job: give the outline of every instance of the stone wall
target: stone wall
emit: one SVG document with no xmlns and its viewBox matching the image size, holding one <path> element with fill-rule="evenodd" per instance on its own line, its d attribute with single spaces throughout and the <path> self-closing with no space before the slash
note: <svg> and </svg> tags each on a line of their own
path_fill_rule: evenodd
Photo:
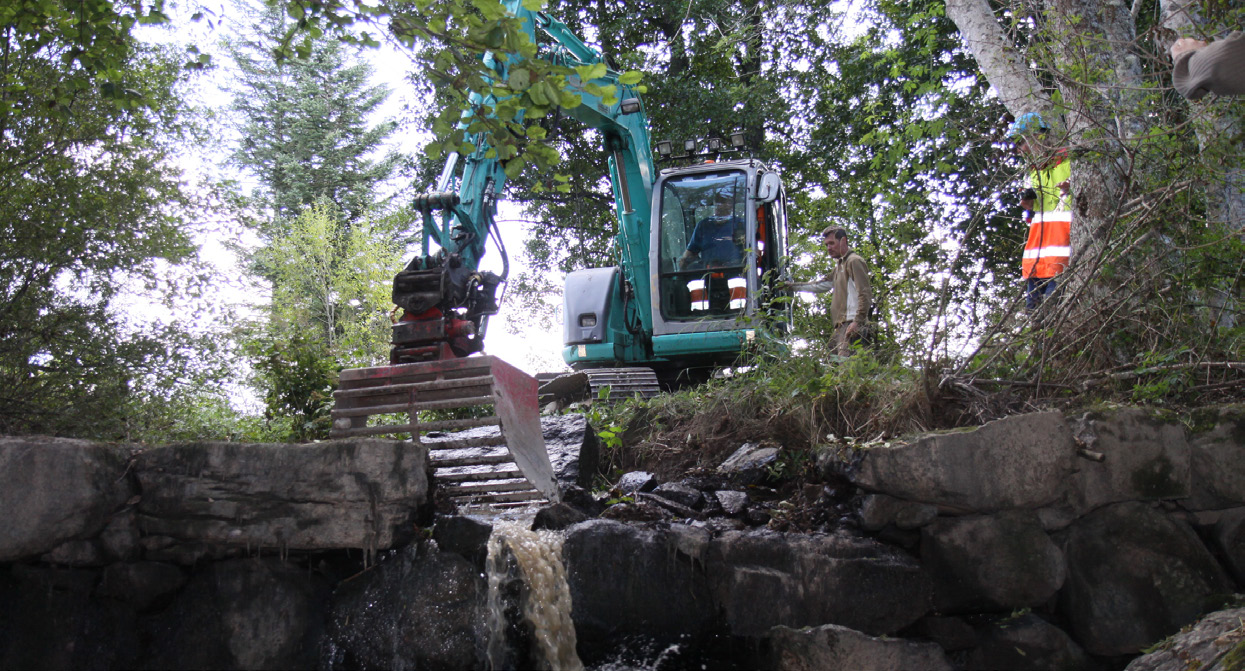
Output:
<svg viewBox="0 0 1245 671">
<path fill-rule="evenodd" d="M 942 665 L 971 669 L 1120 668 L 1147 648 L 1236 597 L 1245 560 L 1245 477 L 1245 409 L 1233 406 L 1182 417 L 1136 409 L 1116 409 L 1068 417 L 1052 412 L 1010 417 L 972 430 L 947 432 L 858 450 L 845 464 L 841 451 L 827 451 L 820 463 L 825 481 L 854 486 L 845 517 L 824 534 L 782 533 L 741 527 L 759 511 L 743 506 L 733 520 L 678 520 L 644 526 L 597 519 L 569 526 L 565 550 L 580 637 L 604 647 L 635 639 L 709 649 L 724 636 L 763 641 L 754 663 L 793 668 L 818 668 L 808 660 L 860 659 L 861 650 L 877 650 L 876 668 L 928 668 L 929 647 L 862 644 L 862 640 L 936 644 Z M 633 474 L 627 481 L 640 483 L 632 513 L 651 503 L 692 516 L 724 497 L 718 481 L 698 500 Z M 900 653 L 916 655 L 901 663 L 887 660 Z"/>
<path fill-rule="evenodd" d="M 1096 412 L 1066 418 L 1056 412 L 1010 417 L 969 432 L 930 436 L 902 445 L 866 451 L 850 478 L 865 491 L 861 512 L 863 529 L 880 534 L 900 526 L 920 531 L 914 550 L 933 578 L 933 611 L 945 615 L 1030 609 L 1060 627 L 1089 654 L 1108 659 L 1135 654 L 1193 621 L 1210 605 L 1238 590 L 1244 548 L 1236 522 L 1245 514 L 1245 412 L 1239 407 L 1204 412 L 1191 419 L 1136 409 Z M 915 511 L 930 508 L 938 512 L 931 517 Z"/>
<path fill-rule="evenodd" d="M 591 664 L 619 662 L 652 667 L 950 669 L 1169 668 L 1140 653 L 1226 603 L 1245 577 L 1245 408 L 1229 406 L 1182 417 L 1124 408 L 1071 416 L 1041 413 L 1012 417 L 979 427 L 858 450 L 846 464 L 837 453 L 820 461 L 836 518 L 823 533 L 780 533 L 764 527 L 783 502 L 764 501 L 764 466 L 708 481 L 661 483 L 638 477 L 634 503 L 609 508 L 588 498 L 566 516 L 564 553 L 581 656 Z M 488 523 L 467 517 L 440 517 L 429 538 L 416 526 L 429 501 L 424 452 L 405 443 L 363 440 L 299 445 L 186 444 L 150 449 L 45 438 L 0 438 L 0 668 L 485 668 L 488 641 L 483 560 Z M 618 521 L 625 507 L 662 514 L 647 523 Z M 1200 645 L 1243 638 L 1222 630 L 1196 639 Z M 570 442 L 590 447 L 581 430 Z M 1212 665 L 1214 649 L 1197 658 Z M 514 665 L 533 661 L 516 652 Z"/>
<path fill-rule="evenodd" d="M 203 559 L 254 554 L 264 547 L 281 551 L 355 548 L 368 552 L 410 541 L 414 511 L 427 500 L 426 452 L 399 441 L 360 440 L 291 445 L 192 443 L 150 448 L 41 437 L 0 437 L 0 508 L 7 516 L 0 528 L 0 562 L 41 558 L 51 565 L 90 566 L 138 558 L 187 564 Z"/>
</svg>

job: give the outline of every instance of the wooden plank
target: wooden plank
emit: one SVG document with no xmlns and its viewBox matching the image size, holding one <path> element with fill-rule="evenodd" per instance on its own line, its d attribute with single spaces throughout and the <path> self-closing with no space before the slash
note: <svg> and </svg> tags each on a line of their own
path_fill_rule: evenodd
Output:
<svg viewBox="0 0 1245 671">
<path fill-rule="evenodd" d="M 487 373 L 495 358 L 491 356 L 476 357 L 392 365 L 366 368 L 347 369 L 340 372 L 339 381 L 343 386 L 379 380 L 383 383 L 390 381 L 417 378 L 435 378 L 450 379 Z"/>
<path fill-rule="evenodd" d="M 436 469 L 500 464 L 507 463 L 514 463 L 513 455 L 507 454 L 498 455 L 487 455 L 455 458 L 437 459 L 430 459 L 430 465 Z"/>
<path fill-rule="evenodd" d="M 492 387 L 493 380 L 491 375 L 486 375 L 448 380 L 435 380 L 423 382 L 384 384 L 379 384 L 366 387 L 343 387 L 333 392 L 334 399 L 355 398 L 364 398 L 380 394 L 420 392 L 429 390 L 446 389 L 474 386 Z"/>
<path fill-rule="evenodd" d="M 493 398 L 490 394 L 489 396 L 482 396 L 414 403 L 407 407 L 412 410 L 424 410 L 451 409 L 489 405 L 493 405 Z"/>
<path fill-rule="evenodd" d="M 483 494 L 492 494 L 509 492 L 536 491 L 532 484 L 525 479 L 520 481 L 508 482 L 495 482 L 479 484 L 452 485 L 443 487 L 442 491 L 450 497 L 456 497 Z"/>
<path fill-rule="evenodd" d="M 493 502 L 488 504 L 488 508 L 495 510 L 500 510 L 527 507 L 535 503 L 548 503 L 548 501 L 543 499 L 533 499 L 524 501 L 524 500 L 504 502 Z"/>
<path fill-rule="evenodd" d="M 484 417 L 455 420 L 447 420 L 427 422 L 421 422 L 421 426 L 425 432 L 440 431 L 457 431 L 488 426 L 500 426 L 500 419 L 493 415 Z"/>
<path fill-rule="evenodd" d="M 464 428 L 477 428 L 485 426 L 495 426 L 499 423 L 495 417 L 462 420 L 449 420 L 438 422 L 422 422 L 341 429 L 335 427 L 330 430 L 330 438 L 342 438 L 384 435 L 411 434 L 429 431 L 442 431 L 460 422 Z M 481 447 L 502 446 L 506 445 L 505 435 L 498 435 L 467 439 L 430 441 L 421 438 L 420 442 L 426 444 L 430 450 L 464 449 Z"/>
<path fill-rule="evenodd" d="M 423 403 L 467 399 L 492 398 L 493 389 L 488 386 L 472 385 L 465 387 L 450 389 L 434 389 L 417 393 L 384 393 L 366 397 L 341 399 L 339 403 L 335 400 L 336 408 L 373 408 L 373 414 L 381 414 L 389 412 L 400 412 L 412 403 Z M 492 404 L 490 400 L 483 404 Z"/>
<path fill-rule="evenodd" d="M 467 449 L 485 447 L 497 447 L 506 445 L 506 438 L 502 435 L 496 435 L 477 438 L 430 441 L 424 441 L 424 445 L 431 451 L 439 451 L 461 449 Z"/>
<path fill-rule="evenodd" d="M 477 472 L 469 473 L 460 473 L 440 475 L 435 475 L 435 480 L 447 483 L 453 483 L 483 481 L 492 480 L 502 480 L 524 478 L 522 472 L 516 469 L 509 470 Z"/>
<path fill-rule="evenodd" d="M 374 415 L 378 415 L 404 413 L 408 412 L 411 404 L 407 402 L 387 405 L 369 405 L 361 407 L 347 408 L 338 407 L 333 409 L 330 414 L 333 419 L 345 417 L 369 417 Z"/>
<path fill-rule="evenodd" d="M 407 403 L 391 406 L 383 406 L 379 408 L 372 408 L 371 415 L 390 414 L 400 412 L 416 412 L 424 410 L 439 410 L 488 406 L 493 406 L 493 396 L 475 396 L 469 397 L 422 402 Z M 343 411 L 352 413 L 340 415 L 342 417 L 357 417 L 352 407 Z M 405 427 L 410 425 L 401 425 Z"/>
<path fill-rule="evenodd" d="M 410 434 L 420 426 L 419 424 L 407 424 L 405 425 L 399 425 L 364 427 L 344 429 L 339 429 L 335 427 L 330 430 L 330 438 L 343 438 L 384 435 Z"/>
<path fill-rule="evenodd" d="M 527 502 L 545 500 L 545 497 L 539 492 L 534 490 L 529 492 L 524 492 L 500 494 L 470 496 L 464 497 L 450 497 L 456 504 L 473 504 L 496 503 L 519 502 Z"/>
</svg>

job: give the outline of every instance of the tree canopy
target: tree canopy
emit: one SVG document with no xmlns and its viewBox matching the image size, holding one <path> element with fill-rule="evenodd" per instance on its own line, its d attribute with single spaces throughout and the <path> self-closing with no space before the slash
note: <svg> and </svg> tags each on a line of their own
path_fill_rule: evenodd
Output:
<svg viewBox="0 0 1245 671">
<path fill-rule="evenodd" d="M 234 111 L 239 115 L 240 144 L 233 150 L 232 163 L 258 177 L 258 187 L 252 201 L 261 206 L 268 223 L 259 225 L 262 233 L 271 233 L 271 224 L 297 216 L 303 209 L 325 200 L 333 203 L 348 222 L 359 219 L 369 210 L 382 208 L 376 186 L 393 176 L 403 160 L 394 150 L 383 152 L 383 143 L 395 132 L 397 124 L 391 120 L 373 123 L 369 120 L 390 94 L 383 85 L 371 85 L 372 67 L 347 53 L 344 45 L 337 40 L 319 39 L 308 50 L 279 61 L 273 57 L 289 22 L 281 12 L 269 9 L 246 37 L 230 39 L 225 42 L 240 75 L 231 85 Z"/>
<path fill-rule="evenodd" d="M 120 435 L 135 403 L 165 394 L 179 380 L 189 379 L 196 363 L 178 329 L 147 333 L 128 328 L 113 302 L 125 283 L 157 284 L 168 276 L 168 267 L 194 257 L 186 222 L 192 204 L 173 159 L 187 116 L 176 87 L 184 75 L 178 56 L 126 42 L 126 50 L 105 40 L 106 56 L 89 56 L 63 36 L 51 39 L 48 25 L 32 26 L 33 36 L 10 24 L 5 36 L 6 57 L 0 60 L 0 75 L 9 93 L 0 115 L 0 248 L 0 431 L 82 432 L 80 416 L 92 416 L 97 435 Z M 110 84 L 125 88 L 139 104 L 123 104 L 106 90 Z M 107 62 L 110 73 L 100 80 L 90 66 Z M 100 28 L 91 45 L 117 34 Z"/>
<path fill-rule="evenodd" d="M 529 0 L 599 47 L 616 70 L 642 73 L 652 137 L 675 140 L 745 131 L 750 153 L 780 167 L 788 191 L 798 279 L 824 275 L 829 264 L 807 235 L 832 221 L 844 224 L 875 271 L 887 351 L 903 364 L 938 372 L 944 386 L 984 379 L 1023 390 L 1087 390 L 1120 386 L 1139 398 L 1159 399 L 1178 391 L 1240 390 L 1242 266 L 1245 171 L 1240 153 L 1241 105 L 1226 100 L 1186 101 L 1171 91 L 1169 45 L 1179 36 L 1220 39 L 1245 16 L 1233 3 L 989 0 L 835 1 L 703 0 L 684 4 Z M 470 91 L 504 93 L 528 108 L 527 127 L 504 115 L 482 126 L 508 167 L 508 193 L 537 225 L 526 246 L 535 271 L 514 284 L 546 289 L 541 272 L 612 264 L 613 212 L 601 140 L 559 111 L 577 102 L 557 92 L 571 73 L 531 58 L 535 49 L 496 0 L 417 0 L 401 3 L 269 0 L 265 38 L 235 43 L 242 74 L 237 101 L 244 139 L 232 156 L 260 177 L 263 216 L 251 218 L 267 245 L 260 256 L 275 299 L 254 357 L 273 362 L 272 376 L 311 352 L 310 376 L 273 385 L 270 408 L 316 400 L 338 366 L 374 346 L 383 300 L 344 282 L 391 264 L 399 223 L 370 215 L 381 204 L 374 188 L 402 159 L 374 154 L 394 126 L 368 119 L 382 96 L 341 45 L 392 44 L 412 58 L 434 139 L 418 170 L 428 178 L 442 155 L 462 149 L 465 135 L 456 127 Z M 185 333 L 130 328 L 113 302 L 127 281 L 168 283 L 168 267 L 194 258 L 188 229 L 194 200 L 173 160 L 191 117 L 177 87 L 190 70 L 210 65 L 205 53 L 176 53 L 139 44 L 136 26 L 170 21 L 163 2 L 61 1 L 15 3 L 2 9 L 5 57 L 0 60 L 0 241 L 0 385 L 9 401 L 0 429 L 62 431 L 61 408 L 98 414 L 112 436 L 125 432 L 141 399 L 170 398 L 169 381 L 210 377 Z M 1021 320 L 1018 269 L 1026 228 L 1016 203 L 1024 168 L 1003 140 L 1011 118 L 1034 110 L 1052 121 L 1052 134 L 1073 153 L 1074 260 L 1059 300 Z M 515 53 L 532 61 L 525 78 L 487 83 L 485 51 Z M 803 335 L 816 339 L 824 306 L 814 303 L 800 307 L 812 320 Z M 365 249 L 347 232 L 354 227 L 379 247 Z"/>
</svg>

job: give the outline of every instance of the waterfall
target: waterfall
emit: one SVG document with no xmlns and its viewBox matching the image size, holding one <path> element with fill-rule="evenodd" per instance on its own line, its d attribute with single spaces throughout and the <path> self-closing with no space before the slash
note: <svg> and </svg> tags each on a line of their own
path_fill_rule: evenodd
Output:
<svg viewBox="0 0 1245 671">
<path fill-rule="evenodd" d="M 502 591 L 509 574 L 508 556 L 513 558 L 525 582 L 522 600 L 524 617 L 531 628 L 531 634 L 548 668 L 554 671 L 582 671 L 583 667 L 576 650 L 576 634 L 571 616 L 572 603 L 564 567 L 561 560 L 563 536 L 558 532 L 544 530 L 532 531 L 519 522 L 496 520 L 488 544 L 488 622 L 490 630 L 488 656 L 491 669 L 504 667 L 507 654 L 506 621 Z"/>
</svg>

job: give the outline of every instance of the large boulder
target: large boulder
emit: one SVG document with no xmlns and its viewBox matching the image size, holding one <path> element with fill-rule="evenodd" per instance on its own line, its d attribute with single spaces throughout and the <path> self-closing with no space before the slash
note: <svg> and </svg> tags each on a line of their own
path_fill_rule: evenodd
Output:
<svg viewBox="0 0 1245 671">
<path fill-rule="evenodd" d="M 996 671 L 1001 670 L 1022 671 L 1075 670 L 1097 668 L 1094 663 L 1079 645 L 1062 630 L 1034 614 L 1028 613 L 978 626 L 978 646 L 966 655 L 963 667 L 966 671 Z"/>
<path fill-rule="evenodd" d="M 744 636 L 762 636 L 774 626 L 802 627 L 837 624 L 873 635 L 891 634 L 920 619 L 930 610 L 930 590 L 925 574 L 914 559 L 890 547 L 871 540 L 843 534 L 825 535 L 784 534 L 769 532 L 726 532 L 709 544 L 706 561 L 714 601 L 722 611 L 732 634 Z"/>
<path fill-rule="evenodd" d="M 705 550 L 709 541 L 708 531 L 683 525 L 673 525 L 668 529 L 650 529 L 597 518 L 568 528 L 563 546 L 563 556 L 573 604 L 573 618 L 581 645 L 607 649 L 627 638 L 643 637 L 665 644 L 677 643 L 681 635 L 700 636 L 716 630 L 718 621 L 705 576 Z"/>
<path fill-rule="evenodd" d="M 1231 592 L 1231 582 L 1189 525 L 1175 520 L 1149 504 L 1134 502 L 1109 505 L 1077 521 L 1067 530 L 1064 544 L 1069 576 L 1060 596 L 1060 605 L 1069 624 L 1072 635 L 1092 654 L 1107 656 L 1134 654 L 1197 619 L 1209 597 Z"/>
<path fill-rule="evenodd" d="M 737 484 L 746 486 L 759 484 L 769 478 L 769 468 L 778 460 L 779 448 L 773 445 L 762 445 L 758 443 L 745 443 L 718 466 L 717 472 L 728 477 Z"/>
<path fill-rule="evenodd" d="M 323 635 L 323 622 L 330 592 L 327 582 L 301 567 L 273 558 L 259 559 L 253 558 L 213 562 L 194 576 L 164 611 L 143 618 L 144 639 L 151 642 L 141 666 L 147 668 L 287 669 L 315 669 L 317 664 L 317 647 Z"/>
<path fill-rule="evenodd" d="M 1088 449 L 1103 455 L 1102 461 L 1078 460 L 1078 470 L 1070 482 L 1069 492 L 1073 508 L 1084 513 L 1107 504 L 1124 501 L 1143 501 L 1185 498 L 1191 493 L 1190 465 L 1190 448 L 1182 425 L 1173 417 L 1160 416 L 1142 409 L 1123 409 L 1108 413 L 1091 413 L 1071 422 L 1075 436 Z"/>
<path fill-rule="evenodd" d="M 921 558 L 933 577 L 935 585 L 935 607 L 941 611 L 958 612 L 973 610 L 1011 610 L 1042 605 L 1055 595 L 1064 582 L 1066 570 L 1063 554 L 1045 532 L 1037 515 L 1030 511 L 1016 510 L 991 515 L 939 519 L 922 529 Z"/>
<path fill-rule="evenodd" d="M 311 550 L 356 548 L 371 552 L 388 548 L 412 534 L 415 510 L 427 500 L 426 449 L 410 442 L 382 440 L 344 440 L 302 445 L 218 443 L 190 443 L 146 450 L 138 458 L 137 473 L 142 489 L 138 520 L 150 558 L 177 558 L 176 549 L 180 545 Z"/>
<path fill-rule="evenodd" d="M 111 599 L 130 604 L 138 612 L 146 611 L 171 597 L 188 581 L 182 569 L 175 565 L 161 562 L 140 561 L 131 563 L 119 563 L 113 564 L 104 569 L 95 591 L 96 596 Z"/>
<path fill-rule="evenodd" d="M 430 546 L 411 545 L 395 553 L 368 572 L 341 584 L 333 596 L 325 645 L 322 650 L 320 668 L 403 669 L 470 669 L 485 667 L 488 633 L 485 629 L 485 609 L 488 586 L 483 574 L 468 560 L 457 554 L 428 551 Z"/>
<path fill-rule="evenodd" d="M 0 568 L 0 650 L 0 669 L 119 669 L 138 668 L 138 656 L 141 644 L 134 608 L 120 601 L 92 598 L 92 591 L 98 579 L 98 571 L 30 566 L 23 564 L 15 564 Z"/>
<path fill-rule="evenodd" d="M 875 447 L 863 451 L 859 467 L 849 474 L 855 484 L 871 492 L 880 492 L 900 499 L 936 505 L 949 512 L 990 512 L 1012 508 L 1039 507 L 1059 499 L 1069 475 L 1075 470 L 1076 454 L 1072 434 L 1062 415 L 1053 411 L 1003 418 L 973 430 L 925 436 L 910 443 L 889 447 Z"/>
<path fill-rule="evenodd" d="M 1241 669 L 1245 662 L 1245 608 L 1238 608 L 1209 614 L 1190 629 L 1179 633 L 1164 641 L 1154 651 L 1135 659 L 1126 667 L 1126 671 L 1187 671 L 1194 669 L 1201 671 L 1231 671 Z"/>
<path fill-rule="evenodd" d="M 0 507 L 6 520 L 0 526 L 0 563 L 42 555 L 69 541 L 84 540 L 106 527 L 114 513 L 123 507 L 134 492 L 126 476 L 129 450 L 80 440 L 34 436 L 30 437 L 0 437 Z"/>
<path fill-rule="evenodd" d="M 487 545 L 493 531 L 492 524 L 487 520 L 471 516 L 443 515 L 436 518 L 432 534 L 441 551 L 455 553 L 469 560 L 481 570 L 484 570 L 488 551 Z"/>
<path fill-rule="evenodd" d="M 1202 430 L 1194 432 L 1190 442 L 1191 447 L 1194 490 L 1192 500 L 1186 504 L 1196 510 L 1231 508 L 1245 505 L 1245 404 L 1204 410 L 1194 414 L 1194 426 Z"/>
<path fill-rule="evenodd" d="M 591 519 L 578 508 L 565 503 L 557 503 L 540 509 L 533 518 L 532 530 L 561 530 L 573 525 Z"/>
<path fill-rule="evenodd" d="M 541 416 L 541 428 L 555 477 L 560 486 L 573 485 L 590 488 L 600 469 L 600 441 L 584 415 L 579 413 L 568 413 L 563 415 Z"/>
<path fill-rule="evenodd" d="M 814 628 L 793 629 L 785 626 L 775 627 L 769 635 L 773 657 L 773 668 L 783 671 L 819 671 L 837 669 L 867 669 L 871 671 L 903 671 L 914 669 L 929 671 L 950 671 L 952 667 L 942 649 L 935 643 L 910 641 L 902 639 L 872 637 L 845 627 L 834 625 L 824 625 Z"/>
<path fill-rule="evenodd" d="M 861 527 L 868 531 L 879 531 L 890 525 L 907 530 L 919 528 L 935 519 L 938 512 L 937 507 L 933 505 L 906 501 L 882 494 L 869 494 L 861 497 L 859 515 Z"/>
<path fill-rule="evenodd" d="M 1245 585 L 1245 508 L 1237 508 L 1224 512 L 1219 518 L 1213 529 L 1213 536 L 1220 552 L 1238 585 Z"/>
</svg>

